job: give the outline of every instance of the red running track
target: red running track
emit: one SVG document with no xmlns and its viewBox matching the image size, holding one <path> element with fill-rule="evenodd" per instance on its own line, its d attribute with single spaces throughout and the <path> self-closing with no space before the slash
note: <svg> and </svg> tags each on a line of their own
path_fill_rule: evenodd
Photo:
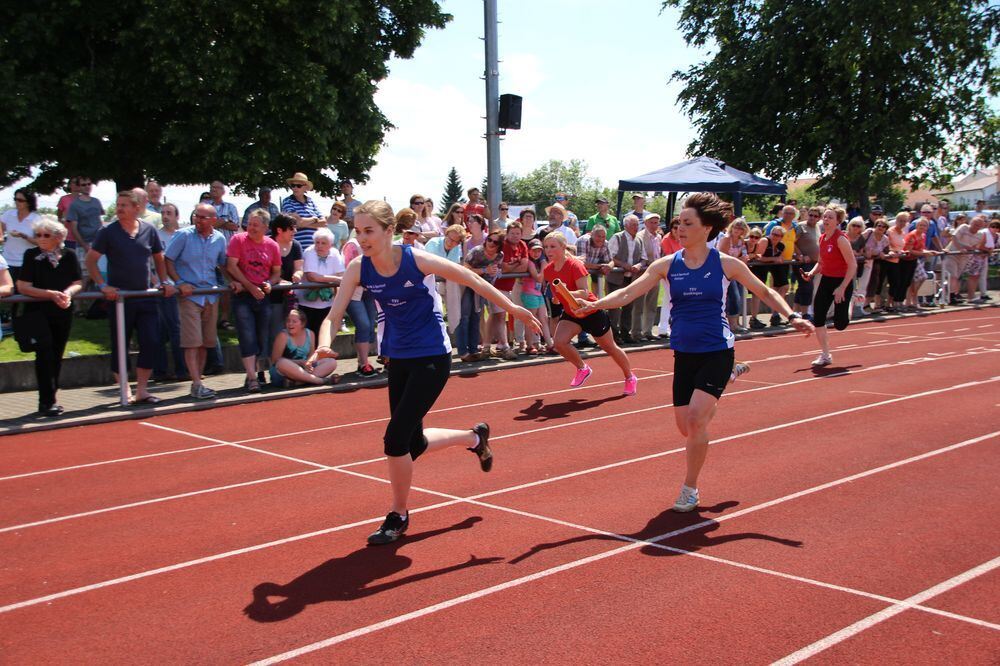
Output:
<svg viewBox="0 0 1000 666">
<path fill-rule="evenodd" d="M 729 389 L 712 428 L 714 444 L 701 482 L 704 507 L 690 515 L 669 513 L 683 472 L 683 454 L 669 405 L 672 357 L 663 351 L 630 354 L 641 380 L 638 397 L 620 398 L 620 374 L 606 358 L 595 359 L 592 385 L 567 391 L 568 366 L 551 365 L 453 379 L 426 423 L 461 428 L 488 417 L 495 433 L 496 469 L 483 476 L 469 454 L 454 450 L 420 461 L 414 483 L 412 533 L 392 547 L 364 548 L 364 538 L 380 520 L 387 496 L 379 444 L 385 416 L 385 389 L 309 397 L 0 440 L 0 553 L 0 654 L 5 662 L 154 662 L 355 661 L 604 662 L 623 659 L 756 663 L 800 660 L 995 663 L 1000 657 L 998 488 L 1000 375 L 1000 317 L 987 310 L 884 325 L 859 325 L 833 336 L 836 365 L 820 374 L 811 371 L 812 341 L 786 336 L 739 343 L 738 357 L 754 361 L 751 374 Z"/>
</svg>

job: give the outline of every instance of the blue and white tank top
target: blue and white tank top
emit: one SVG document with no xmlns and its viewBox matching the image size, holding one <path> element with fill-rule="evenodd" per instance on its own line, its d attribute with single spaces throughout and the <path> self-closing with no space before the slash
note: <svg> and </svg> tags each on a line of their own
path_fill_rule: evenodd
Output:
<svg viewBox="0 0 1000 666">
<path fill-rule="evenodd" d="M 381 353 L 390 358 L 417 358 L 451 353 L 451 345 L 444 320 L 441 300 L 436 288 L 434 275 L 424 275 L 417 266 L 411 246 L 402 245 L 400 265 L 396 273 L 389 277 L 382 276 L 376 270 L 369 257 L 363 255 L 361 266 L 361 285 L 371 293 L 375 300 L 377 308 L 377 322 Z"/>
<path fill-rule="evenodd" d="M 684 262 L 684 249 L 673 256 L 668 272 L 668 278 L 671 302 L 670 319 L 670 345 L 672 349 L 687 353 L 705 353 L 726 350 L 734 347 L 734 337 L 730 329 L 725 311 L 725 303 L 729 280 L 724 274 L 720 254 L 717 249 L 710 249 L 707 258 L 699 268 L 689 268 Z"/>
</svg>

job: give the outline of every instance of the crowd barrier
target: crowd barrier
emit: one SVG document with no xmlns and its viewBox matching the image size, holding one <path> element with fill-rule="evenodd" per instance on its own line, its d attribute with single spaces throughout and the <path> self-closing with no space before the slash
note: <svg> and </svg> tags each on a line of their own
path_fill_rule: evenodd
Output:
<svg viewBox="0 0 1000 666">
<path fill-rule="evenodd" d="M 118 290 L 118 298 L 114 301 L 116 314 L 117 361 L 120 401 L 123 406 L 128 405 L 128 369 L 127 358 L 128 350 L 125 341 L 125 333 L 124 300 L 134 298 L 162 297 L 162 289 L 151 289 L 134 291 Z M 328 284 L 302 282 L 276 285 L 271 289 L 275 291 L 300 290 L 328 287 Z M 595 292 L 600 298 L 606 294 L 606 285 L 603 273 L 592 271 L 591 276 L 595 282 Z M 0 303 L 14 303 L 45 302 L 45 299 L 16 295 L 0 299 Z M 228 287 L 199 288 L 191 292 L 195 295 L 223 294 L 232 292 Z M 74 297 L 74 301 L 83 301 L 105 299 L 104 293 L 99 292 L 80 292 Z M 781 261 L 779 262 L 750 262 L 749 267 L 782 265 L 801 266 L 805 262 L 795 261 Z M 740 320 L 741 326 L 747 327 L 746 297 L 741 302 Z M 990 254 L 989 252 L 968 251 L 964 252 L 946 252 L 935 256 L 977 254 Z M 503 273 L 502 277 L 515 278 L 529 277 L 529 273 Z M 945 299 L 950 293 L 947 287 L 949 282 L 947 274 L 943 274 L 941 279 L 945 286 Z M 621 268 L 615 268 L 612 272 L 622 272 Z"/>
</svg>

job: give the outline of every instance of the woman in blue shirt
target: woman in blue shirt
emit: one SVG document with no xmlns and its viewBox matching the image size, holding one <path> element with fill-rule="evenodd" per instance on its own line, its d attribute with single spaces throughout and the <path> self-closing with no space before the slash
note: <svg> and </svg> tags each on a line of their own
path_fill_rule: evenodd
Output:
<svg viewBox="0 0 1000 666">
<path fill-rule="evenodd" d="M 455 446 L 464 446 L 477 455 L 482 471 L 490 471 L 492 464 L 488 424 L 480 423 L 468 430 L 423 428 L 423 420 L 448 381 L 451 363 L 451 346 L 444 321 L 440 298 L 435 287 L 435 275 L 469 287 L 498 307 L 505 310 L 534 330 L 540 330 L 540 324 L 529 311 L 514 304 L 485 280 L 460 265 L 406 245 L 393 245 L 394 216 L 391 207 L 383 201 L 368 201 L 355 209 L 354 226 L 363 255 L 348 265 L 330 311 L 320 328 L 318 348 L 310 357 L 311 364 L 331 354 L 332 332 L 339 330 L 343 316 L 355 287 L 364 287 L 376 299 L 382 354 L 388 357 L 388 387 L 391 416 L 384 435 L 384 446 L 393 496 L 391 510 L 380 528 L 367 538 L 372 545 L 396 541 L 408 528 L 407 500 L 411 484 L 413 461 L 421 454 Z"/>
<path fill-rule="evenodd" d="M 774 311 L 786 316 L 793 326 L 807 335 L 814 330 L 813 325 L 793 311 L 779 294 L 755 277 L 743 261 L 721 253 L 708 245 L 727 227 L 729 205 L 711 193 L 697 193 L 688 197 L 681 212 L 678 237 L 682 250 L 654 261 L 640 277 L 624 288 L 594 302 L 579 301 L 582 307 L 592 309 L 609 309 L 620 308 L 656 287 L 662 279 L 668 280 L 672 307 L 670 315 L 671 344 L 675 357 L 673 388 L 673 402 L 676 425 L 686 440 L 686 478 L 673 510 L 683 512 L 694 510 L 699 502 L 697 479 L 706 459 L 709 442 L 707 428 L 715 414 L 717 403 L 728 383 L 750 368 L 746 363 L 734 364 L 734 338 L 726 318 L 725 302 L 729 282 L 735 280 L 766 302 Z"/>
</svg>

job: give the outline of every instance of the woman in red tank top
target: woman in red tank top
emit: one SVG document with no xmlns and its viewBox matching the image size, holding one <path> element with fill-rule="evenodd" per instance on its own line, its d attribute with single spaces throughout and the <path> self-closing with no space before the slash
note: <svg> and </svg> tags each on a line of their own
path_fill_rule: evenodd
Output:
<svg viewBox="0 0 1000 666">
<path fill-rule="evenodd" d="M 807 273 L 802 274 L 805 280 L 811 280 L 818 271 L 821 278 L 814 292 L 813 309 L 813 322 L 816 328 L 816 336 L 822 352 L 812 364 L 815 368 L 832 364 L 826 325 L 827 311 L 834 305 L 834 325 L 837 330 L 845 330 L 849 324 L 851 299 L 854 278 L 857 272 L 857 265 L 851 245 L 847 237 L 839 228 L 839 220 L 835 210 L 828 208 L 822 214 L 823 233 L 819 241 L 819 262 Z"/>
</svg>

